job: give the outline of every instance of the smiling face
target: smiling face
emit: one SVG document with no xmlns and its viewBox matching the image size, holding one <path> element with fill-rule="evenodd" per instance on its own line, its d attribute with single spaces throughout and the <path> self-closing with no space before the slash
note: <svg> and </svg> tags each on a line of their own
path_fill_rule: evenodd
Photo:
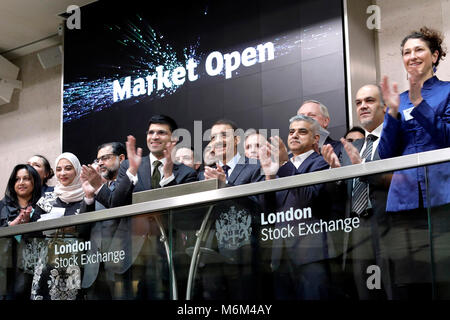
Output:
<svg viewBox="0 0 450 320">
<path fill-rule="evenodd" d="M 436 62 L 439 54 L 437 50 L 433 53 L 432 53 L 426 42 L 421 39 L 409 39 L 404 45 L 402 52 L 404 65 L 406 70 L 409 74 L 413 74 L 417 73 L 423 77 L 428 78 L 433 75 L 433 66 Z"/>
<path fill-rule="evenodd" d="M 306 152 L 313 149 L 314 144 L 319 141 L 319 135 L 313 135 L 312 124 L 305 121 L 293 121 L 290 125 L 289 131 L 288 142 L 288 146 L 291 152 L 296 156 Z"/>
<path fill-rule="evenodd" d="M 328 127 L 330 120 L 329 118 L 324 116 L 321 111 L 319 104 L 312 102 L 305 102 L 299 109 L 297 113 L 299 115 L 309 116 L 310 117 L 314 119 L 319 123 L 321 127 L 326 129 Z"/>
<path fill-rule="evenodd" d="M 185 165 L 189 167 L 194 168 L 194 155 L 192 150 L 188 148 L 181 148 L 177 149 L 175 157 L 176 161 Z"/>
<path fill-rule="evenodd" d="M 227 163 L 229 161 L 234 157 L 237 152 L 237 148 L 239 141 L 239 137 L 234 135 L 234 130 L 230 125 L 226 124 L 216 124 L 211 129 L 211 143 L 213 147 L 213 151 L 218 160 L 219 158 L 223 163 Z"/>
<path fill-rule="evenodd" d="M 255 133 L 248 136 L 245 141 L 245 156 L 250 159 L 259 159 L 259 149 L 264 145 L 265 145 L 266 141 L 265 137 L 260 134 L 256 133 Z"/>
<path fill-rule="evenodd" d="M 164 157 L 164 153 L 163 152 L 166 148 L 166 144 L 171 141 L 172 134 L 170 130 L 170 126 L 168 124 L 164 124 L 152 123 L 149 127 L 147 134 L 147 146 L 150 151 L 156 158 L 160 159 Z"/>
<path fill-rule="evenodd" d="M 36 156 L 32 156 L 27 162 L 27 164 L 31 165 L 38 173 L 41 179 L 42 184 L 43 183 L 45 179 L 49 174 L 50 173 L 46 172 L 43 160 L 40 157 Z"/>
<path fill-rule="evenodd" d="M 113 180 L 116 178 L 120 165 L 120 161 L 119 156 L 114 154 L 112 146 L 109 145 L 99 150 L 97 155 L 99 170 L 102 177 L 108 180 Z"/>
<path fill-rule="evenodd" d="M 17 171 L 15 185 L 14 184 L 14 189 L 16 193 L 18 198 L 28 199 L 27 200 L 31 199 L 34 187 L 34 183 L 32 177 L 26 169 L 21 169 Z"/>
<path fill-rule="evenodd" d="M 58 163 L 56 167 L 56 176 L 58 181 L 64 186 L 69 186 L 74 180 L 76 176 L 76 171 L 74 167 L 70 161 L 64 158 L 63 158 L 58 161 Z"/>
<path fill-rule="evenodd" d="M 380 97 L 380 93 L 378 87 L 372 85 L 368 85 L 359 89 L 356 95 L 355 103 L 357 108 L 357 112 L 359 120 L 364 129 L 365 129 L 369 132 L 371 132 L 383 123 L 385 112 L 385 108 L 381 104 Z"/>
</svg>

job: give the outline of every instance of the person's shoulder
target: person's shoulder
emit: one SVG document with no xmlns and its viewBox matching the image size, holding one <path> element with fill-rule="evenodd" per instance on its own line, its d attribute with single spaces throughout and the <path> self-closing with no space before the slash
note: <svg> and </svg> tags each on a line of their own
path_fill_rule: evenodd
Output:
<svg viewBox="0 0 450 320">
<path fill-rule="evenodd" d="M 197 172 L 192 168 L 181 163 L 179 164 L 174 164 L 174 167 L 175 171 L 179 171 L 180 173 L 189 174 L 193 174 L 197 175 Z"/>
</svg>

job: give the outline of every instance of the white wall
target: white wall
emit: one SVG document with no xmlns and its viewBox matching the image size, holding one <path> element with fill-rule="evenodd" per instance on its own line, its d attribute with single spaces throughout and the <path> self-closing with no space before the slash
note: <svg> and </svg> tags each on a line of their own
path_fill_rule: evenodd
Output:
<svg viewBox="0 0 450 320">
<path fill-rule="evenodd" d="M 62 70 L 61 66 L 44 70 L 38 60 L 36 53 L 35 53 L 10 61 L 20 68 L 18 79 L 22 81 L 24 87 L 20 91 L 16 89 L 10 103 L 0 106 L 0 198 L 3 197 L 9 176 L 14 166 L 19 163 L 25 163 L 29 157 L 35 154 L 42 154 L 48 158 L 52 167 L 55 158 L 60 154 L 61 148 L 61 98 Z M 54 179 L 49 183 L 54 183 Z"/>
<path fill-rule="evenodd" d="M 378 33 L 378 37 L 380 64 L 380 76 L 386 75 L 391 79 L 399 84 L 399 88 L 403 91 L 408 89 L 408 83 L 400 52 L 400 44 L 404 37 L 414 30 L 420 29 L 420 27 L 425 26 L 439 30 L 444 33 L 446 47 L 450 49 L 450 0 L 377 0 L 376 4 L 380 6 L 381 12 L 381 29 Z M 442 80 L 450 81 L 450 52 L 448 52 L 446 60 L 441 61 L 436 74 Z"/>
</svg>

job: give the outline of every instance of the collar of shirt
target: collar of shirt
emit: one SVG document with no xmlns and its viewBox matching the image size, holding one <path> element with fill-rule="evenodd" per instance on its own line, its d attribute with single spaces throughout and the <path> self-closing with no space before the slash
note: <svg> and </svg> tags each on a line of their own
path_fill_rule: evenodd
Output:
<svg viewBox="0 0 450 320">
<path fill-rule="evenodd" d="M 153 174 L 154 168 L 153 162 L 157 160 L 161 162 L 163 164 L 158 167 L 160 168 L 158 168 L 161 174 L 161 178 L 163 175 L 163 167 L 166 161 L 166 158 L 158 159 L 157 159 L 151 152 L 149 156 L 150 157 L 151 173 L 152 174 Z"/>
<path fill-rule="evenodd" d="M 310 150 L 297 156 L 293 156 L 290 160 L 294 165 L 296 168 L 297 170 L 303 162 L 314 152 L 315 152 L 314 150 Z"/>
<path fill-rule="evenodd" d="M 225 163 L 231 168 L 228 171 L 228 176 L 230 176 L 235 167 L 238 163 L 241 156 L 238 152 L 228 163 Z M 219 164 L 221 167 L 225 164 L 221 162 L 219 159 Z"/>
<path fill-rule="evenodd" d="M 378 127 L 371 132 L 367 132 L 369 131 L 365 130 L 365 136 L 366 137 L 371 134 L 377 137 L 377 140 L 373 142 L 373 145 L 371 158 L 373 158 L 376 149 L 377 149 L 380 139 L 383 127 L 383 123 L 381 123 Z M 362 155 L 366 147 L 367 142 L 365 139 L 365 141 L 362 148 L 361 147 L 360 155 Z"/>
</svg>

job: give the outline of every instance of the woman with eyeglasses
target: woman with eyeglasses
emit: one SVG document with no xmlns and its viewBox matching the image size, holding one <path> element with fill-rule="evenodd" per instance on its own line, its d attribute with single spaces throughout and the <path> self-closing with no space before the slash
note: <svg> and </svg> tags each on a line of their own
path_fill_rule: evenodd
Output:
<svg viewBox="0 0 450 320">
<path fill-rule="evenodd" d="M 35 155 L 28 159 L 27 164 L 31 165 L 38 173 L 41 179 L 42 185 L 42 196 L 47 192 L 51 192 L 55 189 L 54 188 L 53 186 L 48 186 L 47 183 L 54 175 L 54 172 L 50 165 L 49 161 L 44 156 L 40 155 Z"/>
<path fill-rule="evenodd" d="M 74 300 L 80 298 L 81 270 L 79 266 L 75 263 L 70 264 L 69 262 L 79 260 L 79 252 L 70 252 L 58 255 L 58 249 L 78 242 L 78 232 L 76 226 L 54 230 L 43 231 L 47 238 L 45 240 L 48 245 L 47 254 L 40 255 L 40 259 L 35 269 L 31 294 L 32 300 Z M 32 219 L 39 220 L 44 220 L 66 216 L 75 215 L 79 213 L 84 194 L 80 177 L 81 167 L 79 160 L 74 154 L 66 152 L 57 157 L 55 164 L 57 183 L 53 192 L 47 193 L 38 201 L 36 211 Z"/>
</svg>

